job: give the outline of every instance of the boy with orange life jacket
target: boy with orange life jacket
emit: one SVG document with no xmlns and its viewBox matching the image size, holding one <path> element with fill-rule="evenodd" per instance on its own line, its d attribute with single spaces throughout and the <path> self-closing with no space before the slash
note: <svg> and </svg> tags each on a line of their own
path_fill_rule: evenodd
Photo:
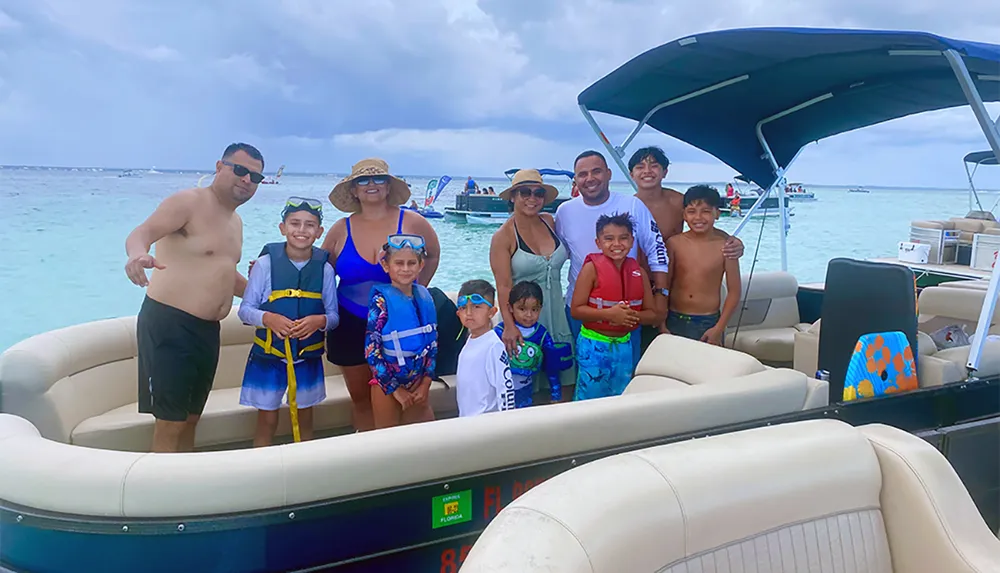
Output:
<svg viewBox="0 0 1000 573">
<path fill-rule="evenodd" d="M 572 297 L 571 316 L 583 322 L 576 344 L 576 356 L 578 371 L 574 399 L 579 400 L 620 395 L 630 381 L 633 369 L 630 336 L 643 324 L 654 325 L 657 319 L 650 282 L 645 272 L 636 260 L 628 255 L 634 243 L 634 225 L 628 213 L 616 213 L 612 215 L 601 215 L 596 222 L 596 243 L 602 253 L 588 254 L 579 273 Z"/>
</svg>

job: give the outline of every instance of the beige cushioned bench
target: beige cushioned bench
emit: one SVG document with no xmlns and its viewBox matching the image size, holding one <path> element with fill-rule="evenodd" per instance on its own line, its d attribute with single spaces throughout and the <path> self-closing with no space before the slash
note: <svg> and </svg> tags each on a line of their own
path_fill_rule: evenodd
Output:
<svg viewBox="0 0 1000 573">
<path fill-rule="evenodd" d="M 137 376 L 135 316 L 82 324 L 45 333 L 20 342 L 0 356 L 0 410 L 26 418 L 48 439 L 88 447 L 140 452 L 150 450 L 154 418 L 137 412 Z M 781 413 L 818 406 L 814 382 L 789 370 L 760 375 L 765 368 L 752 357 L 705 344 L 665 335 L 643 359 L 640 372 L 695 385 L 716 386 L 740 394 L 752 393 L 758 381 L 765 387 L 772 382 L 788 391 Z M 254 329 L 241 323 L 234 310 L 222 323 L 222 346 L 216 380 L 196 435 L 196 447 L 213 448 L 252 441 L 257 411 L 238 403 L 242 377 Z M 327 399 L 315 410 L 315 426 L 318 432 L 345 433 L 350 431 L 350 399 L 337 367 L 326 362 Z M 431 392 L 432 405 L 439 418 L 456 413 L 454 377 L 445 377 L 447 384 L 435 382 Z M 291 434 L 286 407 L 279 426 L 279 436 Z M 750 409 L 742 419 L 752 419 L 756 412 Z M 758 374 L 746 383 L 741 378 L 749 374 Z"/>
<path fill-rule="evenodd" d="M 816 420 L 754 429 L 640 450 L 594 461 L 559 475 L 526 492 L 496 515 L 472 548 L 461 569 L 462 573 L 597 573 L 642 572 L 685 573 L 731 571 L 781 573 L 960 573 L 1000 571 L 1000 541 L 989 530 L 955 471 L 938 451 L 921 439 L 886 425 L 855 427 L 834 420 Z"/>
<path fill-rule="evenodd" d="M 131 451 L 148 451 L 152 439 L 153 417 L 138 412 L 135 316 L 80 324 L 44 333 L 22 341 L 7 350 L 0 358 L 0 409 L 30 419 L 46 438 L 83 446 Z M 239 321 L 236 306 L 222 322 L 220 358 L 214 384 L 196 434 L 196 447 L 209 447 L 252 440 L 257 416 L 256 409 L 238 404 L 243 374 L 255 330 Z M 351 432 L 350 399 L 339 368 L 324 359 L 327 397 L 314 411 L 314 427 L 319 432 Z M 434 381 L 431 392 L 432 407 L 441 415 L 456 410 L 453 388 Z M 289 436 L 291 432 L 287 406 L 282 406 L 278 436 Z"/>
<path fill-rule="evenodd" d="M 964 325 L 970 337 L 974 334 L 985 295 L 985 289 L 973 284 L 961 285 L 954 283 L 944 283 L 940 285 L 924 288 L 918 298 L 918 329 L 917 342 L 919 387 L 932 387 L 959 381 L 966 378 L 966 368 L 970 347 L 966 346 L 938 350 L 930 334 L 938 329 L 955 324 Z M 813 375 L 817 368 L 821 321 L 817 321 L 804 331 L 795 335 L 795 356 L 794 369 Z M 1000 341 L 987 340 L 984 346 L 978 376 L 989 376 L 1000 374 Z M 994 312 L 988 334 L 1000 334 L 1000 303 Z M 971 283 L 978 283 L 987 281 L 961 281 Z"/>
<path fill-rule="evenodd" d="M 178 454 L 159 454 L 80 447 L 45 437 L 27 419 L 7 413 L 0 416 L 0 498 L 34 509 L 85 516 L 164 517 L 219 514 L 281 507 L 362 494 L 378 490 L 635 443 L 799 411 L 806 407 L 810 387 L 804 375 L 788 370 L 766 369 L 745 375 L 655 391 L 631 392 L 621 396 L 542 406 L 463 418 L 448 418 L 425 423 L 268 447 Z M 687 353 L 695 342 L 671 337 L 657 339 L 657 351 L 677 357 Z M 690 378 L 676 369 L 662 374 Z M 715 374 L 726 371 L 720 364 L 713 364 Z"/>
<path fill-rule="evenodd" d="M 780 271 L 754 272 L 748 288 L 748 273 L 741 277 L 743 311 L 738 307 L 731 318 L 726 330 L 725 345 L 747 353 L 772 366 L 793 366 L 795 333 L 810 327 L 808 323 L 801 323 L 798 308 L 798 282 L 792 273 Z M 727 292 L 723 284 L 723 304 Z M 736 324 L 740 326 L 737 334 Z"/>
</svg>

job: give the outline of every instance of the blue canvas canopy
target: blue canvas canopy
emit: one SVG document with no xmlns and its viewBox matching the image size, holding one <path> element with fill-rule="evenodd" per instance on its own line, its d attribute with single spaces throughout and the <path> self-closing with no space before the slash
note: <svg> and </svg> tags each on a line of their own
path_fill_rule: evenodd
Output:
<svg viewBox="0 0 1000 573">
<path fill-rule="evenodd" d="M 574 177 L 574 173 L 569 171 L 545 168 L 537 170 L 543 176 L 558 176 L 560 175 L 565 176 L 571 179 Z M 513 176 L 521 168 L 513 168 L 505 171 L 504 174 L 509 178 Z"/>
<path fill-rule="evenodd" d="M 1000 164 L 992 151 L 981 151 L 979 152 L 972 152 L 966 155 L 964 159 L 965 163 L 971 163 L 979 165 L 985 165 L 994 166 Z"/>
<path fill-rule="evenodd" d="M 577 98 L 584 112 L 598 111 L 638 121 L 710 153 L 766 190 L 778 179 L 759 134 L 764 137 L 778 166 L 785 169 L 804 145 L 826 137 L 913 114 L 970 104 L 946 51 L 953 50 L 961 57 L 983 101 L 1000 101 L 1000 46 L 956 40 L 920 32 L 794 28 L 758 28 L 717 31 L 689 36 L 660 46 L 637 56 L 586 89 Z"/>
</svg>

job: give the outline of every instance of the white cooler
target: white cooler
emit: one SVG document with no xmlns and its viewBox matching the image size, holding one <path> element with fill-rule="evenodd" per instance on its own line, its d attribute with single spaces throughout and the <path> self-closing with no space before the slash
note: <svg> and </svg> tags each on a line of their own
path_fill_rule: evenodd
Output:
<svg viewBox="0 0 1000 573">
<path fill-rule="evenodd" d="M 927 263 L 930 255 L 931 245 L 922 243 L 904 242 L 899 242 L 898 251 L 898 260 L 902 262 L 925 264 Z"/>
</svg>

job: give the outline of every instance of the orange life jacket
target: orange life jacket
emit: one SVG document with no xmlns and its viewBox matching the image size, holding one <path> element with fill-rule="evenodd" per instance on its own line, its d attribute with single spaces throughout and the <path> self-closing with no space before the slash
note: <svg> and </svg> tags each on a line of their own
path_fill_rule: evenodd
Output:
<svg viewBox="0 0 1000 573">
<path fill-rule="evenodd" d="M 615 266 L 613 261 L 602 253 L 592 253 L 585 258 L 584 265 L 589 261 L 594 264 L 596 272 L 596 282 L 589 296 L 588 306 L 599 309 L 612 307 L 617 305 L 621 302 L 626 302 L 632 310 L 640 311 L 643 307 L 644 286 L 639 263 L 632 257 L 626 258 L 620 270 Z M 634 330 L 621 325 L 614 325 L 606 321 L 583 323 L 589 329 L 600 331 L 625 333 Z"/>
</svg>

